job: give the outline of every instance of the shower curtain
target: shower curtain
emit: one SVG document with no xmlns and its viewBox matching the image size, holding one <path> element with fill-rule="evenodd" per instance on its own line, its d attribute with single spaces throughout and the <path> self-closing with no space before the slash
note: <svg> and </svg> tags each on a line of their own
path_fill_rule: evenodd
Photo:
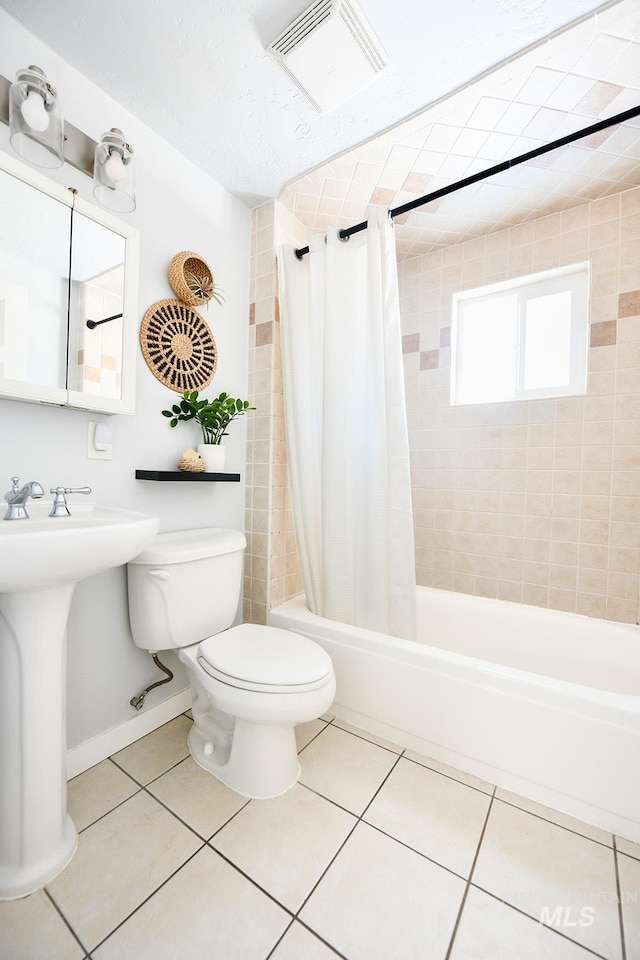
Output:
<svg viewBox="0 0 640 960">
<path fill-rule="evenodd" d="M 336 232 L 312 237 L 309 254 L 299 261 L 292 247 L 283 247 L 280 259 L 280 292 L 287 450 L 297 542 L 305 591 L 310 609 L 321 616 L 407 639 L 415 639 L 415 568 L 407 422 L 405 405 L 394 230 L 386 209 L 372 206 L 367 211 L 368 229 L 342 242 Z"/>
</svg>

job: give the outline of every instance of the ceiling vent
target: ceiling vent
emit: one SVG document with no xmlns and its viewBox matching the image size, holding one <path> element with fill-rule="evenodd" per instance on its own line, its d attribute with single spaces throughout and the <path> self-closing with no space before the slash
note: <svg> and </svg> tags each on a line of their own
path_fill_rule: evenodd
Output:
<svg viewBox="0 0 640 960">
<path fill-rule="evenodd" d="M 353 96 L 370 82 L 388 64 L 386 54 L 356 3 L 351 0 L 317 0 L 269 45 L 268 52 L 277 60 L 293 81 L 318 110 L 322 112 L 329 110 Z"/>
</svg>

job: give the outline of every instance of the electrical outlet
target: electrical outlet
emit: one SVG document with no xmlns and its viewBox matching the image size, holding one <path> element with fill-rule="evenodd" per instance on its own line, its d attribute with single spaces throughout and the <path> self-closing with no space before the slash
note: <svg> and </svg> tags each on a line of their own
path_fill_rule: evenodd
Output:
<svg viewBox="0 0 640 960">
<path fill-rule="evenodd" d="M 97 450 L 95 447 L 95 434 L 97 422 L 93 421 L 88 421 L 88 434 L 87 455 L 88 459 L 107 460 L 112 460 L 112 447 L 110 444 L 106 450 Z"/>
</svg>

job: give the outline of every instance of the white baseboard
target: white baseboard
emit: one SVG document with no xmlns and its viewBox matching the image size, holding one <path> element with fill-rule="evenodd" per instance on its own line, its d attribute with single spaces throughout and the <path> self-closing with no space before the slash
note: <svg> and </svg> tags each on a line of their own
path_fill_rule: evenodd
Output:
<svg viewBox="0 0 640 960">
<path fill-rule="evenodd" d="M 67 780 L 71 779 L 179 715 L 191 707 L 191 690 L 187 688 L 172 697 L 91 739 L 67 751 Z"/>
</svg>

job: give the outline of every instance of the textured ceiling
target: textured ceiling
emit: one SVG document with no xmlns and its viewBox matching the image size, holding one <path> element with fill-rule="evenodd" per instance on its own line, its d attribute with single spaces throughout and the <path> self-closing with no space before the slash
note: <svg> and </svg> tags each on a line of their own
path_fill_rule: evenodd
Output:
<svg viewBox="0 0 640 960">
<path fill-rule="evenodd" d="M 165 0 L 111 0 L 107 3 L 88 3 L 84 0 L 0 0 L 0 5 L 20 23 L 228 189 L 251 205 L 279 194 L 285 183 L 427 106 L 535 42 L 602 5 L 602 0 L 457 0 L 439 5 L 419 0 L 358 0 L 387 53 L 391 65 L 363 91 L 332 111 L 319 115 L 266 52 L 266 47 L 309 4 L 309 0 Z"/>
<path fill-rule="evenodd" d="M 289 184 L 279 199 L 313 233 L 366 220 L 366 204 L 377 203 L 393 208 L 622 112 L 640 105 L 640 0 L 621 0 L 545 41 L 435 105 Z M 640 121 L 637 117 L 433 202 L 395 220 L 398 255 L 404 259 L 583 202 L 640 185 Z"/>
</svg>

